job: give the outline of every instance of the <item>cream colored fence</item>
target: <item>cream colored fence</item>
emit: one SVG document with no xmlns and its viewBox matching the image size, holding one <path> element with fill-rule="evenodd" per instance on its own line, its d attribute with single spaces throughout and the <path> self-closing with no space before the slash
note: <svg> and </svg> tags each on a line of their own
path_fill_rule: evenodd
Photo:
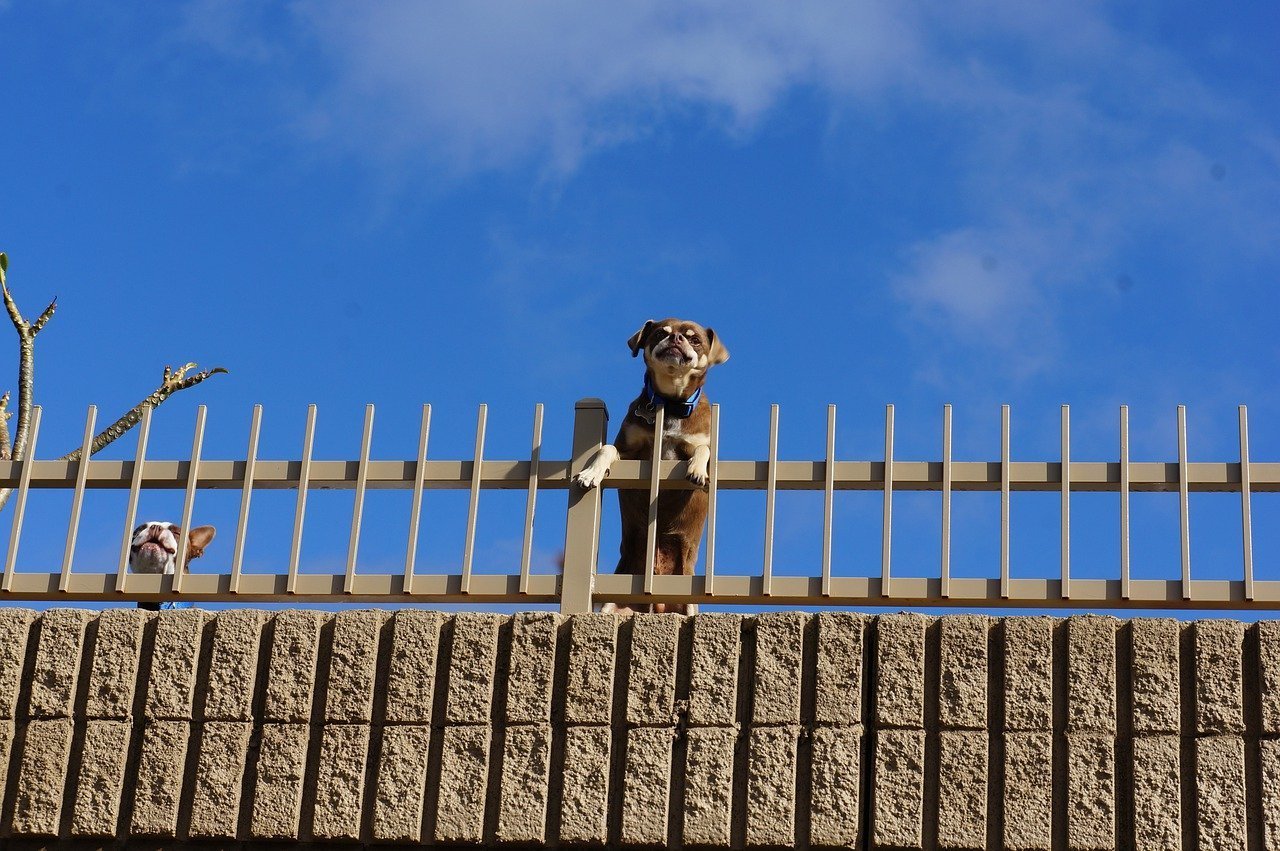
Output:
<svg viewBox="0 0 1280 851">
<path fill-rule="evenodd" d="M 606 439 L 607 411 L 599 399 L 583 399 L 576 404 L 571 459 L 542 459 L 542 405 L 536 407 L 529 459 L 485 460 L 486 407 L 479 407 L 474 456 L 467 460 L 428 460 L 431 408 L 424 405 L 416 459 L 387 461 L 370 459 L 374 409 L 367 407 L 359 458 L 352 461 L 314 460 L 315 408 L 309 409 L 300 460 L 258 459 L 261 408 L 254 409 L 246 455 L 241 461 L 202 458 L 206 409 L 199 408 L 188 460 L 146 460 L 150 412 L 142 419 L 135 460 L 0 462 L 0 487 L 15 487 L 0 600 L 296 602 L 557 603 L 565 613 L 585 612 L 601 602 L 638 604 L 664 602 L 764 605 L 994 606 L 1120 608 L 1280 608 L 1280 581 L 1254 579 L 1250 494 L 1280 491 L 1280 463 L 1249 461 L 1246 410 L 1239 411 L 1240 458 L 1231 462 L 1188 462 L 1184 408 L 1178 408 L 1178 459 L 1171 462 L 1134 462 L 1129 459 L 1127 411 L 1121 408 L 1119 458 L 1107 461 L 1072 461 L 1068 408 L 1062 407 L 1060 458 L 1048 461 L 1011 461 L 1008 406 L 1002 410 L 1001 457 L 995 461 L 952 460 L 950 405 L 944 411 L 940 460 L 906 461 L 894 458 L 894 407 L 886 408 L 883 459 L 837 460 L 835 440 L 836 408 L 828 407 L 825 459 L 805 461 L 778 461 L 778 406 L 772 408 L 767 460 L 719 460 L 719 409 L 714 406 L 704 573 L 692 576 L 654 576 L 653 543 L 659 489 L 693 487 L 684 479 L 685 461 L 616 461 L 604 488 L 647 488 L 650 494 L 649 567 L 643 576 L 598 573 L 602 490 L 585 491 L 570 483 Z M 141 490 L 184 489 L 181 527 L 189 529 L 198 490 L 239 489 L 241 496 L 229 573 L 130 574 L 126 563 Z M 1243 545 L 1238 579 L 1195 579 L 1191 568 L 1189 496 L 1193 492 L 1239 492 Z M 1023 490 L 1060 493 L 1060 577 L 1051 579 L 1012 577 L 1009 570 L 1010 496 Z M 1179 493 L 1181 576 L 1165 579 L 1131 578 L 1129 557 L 1130 495 L 1143 492 Z M 966 491 L 1000 492 L 1000 575 L 989 579 L 952 576 L 950 555 L 952 493 Z M 833 494 L 841 490 L 880 491 L 883 501 L 880 577 L 836 576 L 832 569 Z M 1119 575 L 1105 580 L 1071 576 L 1071 495 L 1079 491 L 1119 494 Z M 779 490 L 810 490 L 824 493 L 821 571 L 815 576 L 776 575 L 772 533 Z M 892 558 L 893 504 L 896 491 L 940 491 L 941 546 L 936 577 L 894 575 Z M 357 570 L 366 491 L 371 488 L 413 491 L 403 574 L 364 574 Z M 520 570 L 505 575 L 473 573 L 480 492 L 493 489 L 527 492 Z M 353 489 L 354 504 L 344 573 L 320 574 L 299 571 L 308 492 L 318 489 Z M 757 575 L 732 575 L 717 572 L 717 493 L 728 490 L 764 491 L 763 562 Z M 433 489 L 461 489 L 470 492 L 462 559 L 457 573 L 426 573 L 415 570 L 423 493 Z M 270 488 L 297 492 L 290 558 L 278 573 L 252 573 L 241 570 L 253 492 Z M 61 567 L 38 573 L 15 570 L 29 493 L 41 489 L 71 489 L 73 502 Z M 114 572 L 89 573 L 71 570 L 86 489 L 128 490 L 119 560 Z M 569 489 L 562 573 L 538 575 L 530 570 L 535 515 L 540 492 Z M 40 415 L 33 418 L 29 457 L 35 458 Z M 95 428 L 92 408 L 85 427 L 86 445 Z M 179 544 L 178 564 L 188 548 L 185 531 Z"/>
</svg>

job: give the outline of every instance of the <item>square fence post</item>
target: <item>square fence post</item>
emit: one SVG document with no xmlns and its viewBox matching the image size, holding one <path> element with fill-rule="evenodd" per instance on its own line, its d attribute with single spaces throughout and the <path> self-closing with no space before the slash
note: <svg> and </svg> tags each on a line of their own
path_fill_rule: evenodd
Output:
<svg viewBox="0 0 1280 851">
<path fill-rule="evenodd" d="M 588 490 L 570 484 L 566 528 L 564 565 L 560 585 L 560 610 L 564 615 L 591 612 L 598 551 L 603 487 L 598 486 Z M 608 418 L 607 407 L 599 398 L 584 398 L 576 403 L 571 457 L 569 471 L 570 478 L 586 467 L 605 443 Z"/>
</svg>

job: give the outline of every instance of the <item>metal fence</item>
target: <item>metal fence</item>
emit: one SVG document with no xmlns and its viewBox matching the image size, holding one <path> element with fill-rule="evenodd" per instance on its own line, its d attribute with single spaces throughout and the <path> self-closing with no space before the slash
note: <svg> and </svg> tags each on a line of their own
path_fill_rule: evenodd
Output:
<svg viewBox="0 0 1280 851">
<path fill-rule="evenodd" d="M 370 459 L 374 406 L 367 406 L 358 460 L 314 460 L 315 406 L 308 410 L 301 459 L 280 461 L 257 459 L 262 408 L 254 409 L 245 459 L 204 460 L 205 407 L 199 407 L 188 460 L 146 460 L 151 410 L 141 419 L 135 460 L 62 460 L 0 461 L 0 487 L 13 487 L 11 531 L 0 588 L 0 600 L 74 601 L 371 602 L 558 604 L 563 612 L 584 612 L 601 603 L 640 604 L 655 602 L 737 605 L 1160 608 L 1280 608 L 1280 581 L 1254 580 L 1250 494 L 1280 491 L 1280 463 L 1249 461 L 1247 411 L 1239 407 L 1239 461 L 1204 463 L 1187 461 L 1185 408 L 1177 409 L 1177 462 L 1130 462 L 1127 409 L 1121 408 L 1119 458 L 1115 461 L 1072 461 L 1068 407 L 1061 408 L 1061 457 L 1052 461 L 1011 461 L 1008 406 L 1003 407 L 999 461 L 954 461 L 951 452 L 951 407 L 944 407 L 940 461 L 905 461 L 894 458 L 894 408 L 886 409 L 882 460 L 836 460 L 836 407 L 828 407 L 825 459 L 805 461 L 778 461 L 778 407 L 772 406 L 767 460 L 719 460 L 719 408 L 713 405 L 709 497 L 703 574 L 691 576 L 654 576 L 653 558 L 658 489 L 689 488 L 683 461 L 638 460 L 616 460 L 603 487 L 649 489 L 650 504 L 647 572 L 636 576 L 597 572 L 602 514 L 602 489 L 583 490 L 570 483 L 606 440 L 607 410 L 598 398 L 576 403 L 570 460 L 542 459 L 542 405 L 535 410 L 529 459 L 485 460 L 486 406 L 479 410 L 472 460 L 428 460 L 431 406 L 423 407 L 417 455 L 413 460 L 381 461 Z M 185 489 L 177 564 L 184 562 L 197 490 L 239 489 L 241 497 L 229 572 L 146 575 L 127 571 L 129 546 L 141 490 Z M 1243 547 L 1239 579 L 1196 579 L 1192 576 L 1188 496 L 1192 492 L 1239 492 Z M 1132 492 L 1178 492 L 1182 575 L 1165 580 L 1130 577 L 1129 510 Z M 1010 576 L 1010 495 L 1023 490 L 1060 493 L 1060 578 L 1024 578 Z M 952 576 L 950 552 L 952 493 L 966 491 L 1000 492 L 1000 576 L 986 579 Z M 867 577 L 832 574 L 833 494 L 845 490 L 881 492 L 883 501 L 880 576 Z M 1071 576 L 1071 493 L 1106 492 L 1119 494 L 1119 576 L 1106 579 Z M 894 575 L 891 548 L 895 491 L 935 491 L 941 494 L 941 546 L 936 577 Z M 776 575 L 773 542 L 776 495 L 779 490 L 822 491 L 824 498 L 820 575 Z M 522 555 L 518 571 L 502 576 L 472 572 L 480 492 L 496 488 L 527 492 Z M 366 490 L 373 488 L 413 491 L 403 574 L 360 573 L 357 568 Z M 345 571 L 339 574 L 300 572 L 301 548 L 309 492 L 320 488 L 355 491 Z M 755 576 L 717 572 L 717 493 L 724 490 L 764 491 L 763 564 Z M 424 490 L 461 489 L 470 492 L 459 573 L 425 573 L 415 570 Z M 29 493 L 37 488 L 73 490 L 70 517 L 61 568 L 42 573 L 15 570 Z M 118 565 L 113 572 L 89 573 L 71 570 L 86 488 L 129 491 Z M 243 572 L 245 536 L 255 490 L 293 490 L 297 492 L 290 557 L 278 573 Z M 530 572 L 536 504 L 541 491 L 569 489 L 563 569 L 558 576 Z M 40 422 L 38 407 L 32 421 L 29 456 L 35 458 Z M 96 416 L 91 408 L 85 430 L 85 459 Z"/>
</svg>

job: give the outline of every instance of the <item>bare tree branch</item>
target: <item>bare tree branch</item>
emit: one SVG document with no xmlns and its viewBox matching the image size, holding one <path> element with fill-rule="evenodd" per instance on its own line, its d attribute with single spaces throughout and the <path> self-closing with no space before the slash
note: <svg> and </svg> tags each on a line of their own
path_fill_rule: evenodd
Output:
<svg viewBox="0 0 1280 851">
<path fill-rule="evenodd" d="M 0 251 L 0 288 L 6 310 L 19 338 L 19 368 L 17 424 L 10 440 L 9 420 L 14 415 L 8 408 L 10 397 L 8 391 L 0 397 L 0 460 L 24 460 L 27 448 L 33 405 L 34 377 L 34 340 L 56 313 L 57 303 L 56 297 L 32 324 L 24 318 L 8 288 L 6 278 L 8 257 Z M 157 407 L 173 394 L 197 385 L 214 375 L 228 373 L 221 366 L 187 376 L 198 365 L 189 362 L 175 371 L 167 365 L 164 370 L 161 385 L 116 422 L 93 438 L 90 447 L 90 455 L 95 454 L 135 426 L 141 419 L 143 409 Z M 5 506 L 12 492 L 11 488 L 0 488 L 0 510 Z M 78 449 L 58 460 L 79 460 L 82 451 Z"/>
<path fill-rule="evenodd" d="M 0 398 L 0 460 L 11 460 L 12 450 L 8 422 L 12 415 L 8 408 L 10 394 L 7 390 Z"/>
<path fill-rule="evenodd" d="M 28 440 L 34 385 L 34 332 L 30 324 L 23 317 L 7 286 L 7 282 L 0 275 L 0 287 L 3 291 L 5 305 L 19 338 L 18 420 L 13 436 L 11 457 L 19 460 L 23 457 Z M 41 316 L 39 321 L 42 327 L 52 315 L 53 305 Z M 4 504 L 0 500 L 0 508 Z"/>
<path fill-rule="evenodd" d="M 57 307 L 57 299 L 56 295 L 49 305 L 42 313 L 31 327 L 31 334 L 34 335 L 39 333 L 53 316 Z"/>
<path fill-rule="evenodd" d="M 169 366 L 165 367 L 161 385 L 124 415 L 93 438 L 90 448 L 90 455 L 95 454 L 131 429 L 140 422 L 143 410 L 148 407 L 156 408 L 173 394 L 197 385 L 214 375 L 228 373 L 224 367 L 217 367 L 187 376 L 188 371 L 196 368 L 196 363 L 188 363 L 175 372 Z M 81 455 L 81 450 L 77 449 L 57 460 L 78 460 Z"/>
</svg>

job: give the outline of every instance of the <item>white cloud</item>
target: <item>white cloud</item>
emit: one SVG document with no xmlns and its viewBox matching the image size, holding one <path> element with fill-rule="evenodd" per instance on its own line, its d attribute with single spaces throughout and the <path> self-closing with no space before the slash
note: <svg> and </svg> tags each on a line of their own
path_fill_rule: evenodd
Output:
<svg viewBox="0 0 1280 851">
<path fill-rule="evenodd" d="M 314 50 L 327 74 L 323 83 L 306 83 L 305 107 L 292 123 L 311 139 L 375 161 L 424 163 L 456 174 L 533 165 L 568 175 L 590 153 L 651 134 L 674 116 L 692 116 L 731 135 L 750 134 L 790 93 L 803 87 L 827 97 L 835 114 L 871 109 L 882 115 L 912 114 L 957 170 L 938 190 L 956 197 L 960 221 L 905 247 L 889 278 L 913 322 L 949 338 L 996 351 L 1052 348 L 1054 317 L 1064 299 L 1086 281 L 1123 272 L 1113 264 L 1135 240 L 1160 238 L 1213 251 L 1274 252 L 1271 236 L 1280 224 L 1277 133 L 1247 104 L 1202 82 L 1174 55 L 1110 24 L 1105 8 L 1092 3 L 966 0 L 938 9 L 900 0 L 877 2 L 714 0 L 599 3 L 582 0 L 480 0 L 464 4 L 301 0 L 276 30 L 296 54 Z M 242 61 L 280 62 L 281 47 L 264 42 L 264 8 L 252 3 L 208 5 L 193 4 L 187 33 Z"/>
<path fill-rule="evenodd" d="M 886 3 L 656 2 L 595 3 L 588 0 L 558 0 L 534 4 L 503 0 L 455 4 L 396 2 L 357 5 L 314 0 L 296 8 L 336 67 L 335 85 L 318 102 L 335 132 L 359 144 L 421 151 L 463 169 L 501 166 L 543 156 L 562 168 L 571 169 L 586 152 L 646 133 L 668 113 L 692 106 L 711 108 L 730 129 L 751 127 L 793 86 L 810 84 L 841 91 L 868 91 L 892 82 L 920 49 L 904 7 Z"/>
</svg>

